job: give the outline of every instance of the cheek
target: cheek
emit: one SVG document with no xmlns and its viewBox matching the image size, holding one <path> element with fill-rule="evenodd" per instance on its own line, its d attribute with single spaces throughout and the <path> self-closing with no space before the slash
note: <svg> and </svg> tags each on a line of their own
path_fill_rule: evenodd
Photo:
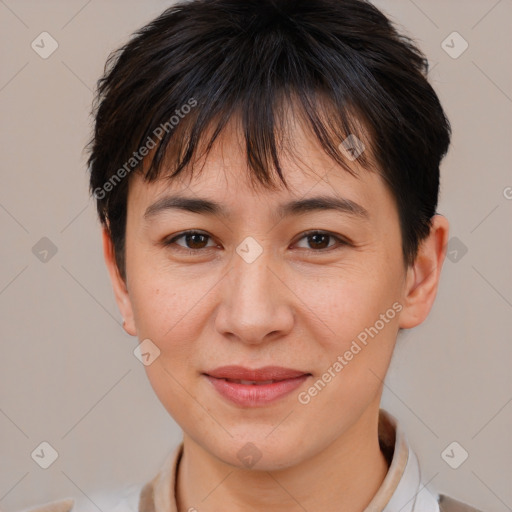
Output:
<svg viewBox="0 0 512 512">
<path fill-rule="evenodd" d="M 187 283 L 168 278 L 168 274 L 161 272 L 145 272 L 133 281 L 130 292 L 138 335 L 141 340 L 149 338 L 160 350 L 158 357 L 149 365 L 145 369 L 149 382 L 160 401 L 171 416 L 182 425 L 190 421 L 201 421 L 201 411 L 189 393 L 195 378 L 194 368 L 191 363 L 194 359 L 203 321 L 199 316 L 203 310 L 200 291 L 201 285 Z"/>
<path fill-rule="evenodd" d="M 321 372 L 312 388 L 306 390 L 305 402 L 311 398 L 310 411 L 322 416 L 324 410 L 330 412 L 333 430 L 348 410 L 357 411 L 374 399 L 380 388 L 394 349 L 398 325 L 398 315 L 400 307 L 396 272 L 382 264 L 368 271 L 361 268 L 341 269 L 337 276 L 331 275 L 317 282 L 315 286 L 304 286 L 301 292 L 304 299 L 304 314 L 310 319 L 309 334 L 316 341 L 316 353 L 320 349 L 322 363 L 316 369 Z"/>
<path fill-rule="evenodd" d="M 154 339 L 159 344 L 165 344 L 167 340 L 181 341 L 183 337 L 181 333 L 186 332 L 195 324 L 194 320 L 202 308 L 202 299 L 208 290 L 208 283 L 200 279 L 192 279 L 183 271 L 163 267 L 148 260 L 137 265 L 137 260 L 133 259 L 131 268 L 129 288 L 130 298 L 139 337 Z"/>
<path fill-rule="evenodd" d="M 190 400 L 190 395 L 182 394 L 184 388 L 189 388 L 195 376 L 195 364 L 198 354 L 198 342 L 201 338 L 211 315 L 212 302 L 213 298 L 211 276 L 206 279 L 175 279 L 182 274 L 165 271 L 152 272 L 146 271 L 140 273 L 132 282 L 130 293 L 138 336 L 141 341 L 148 338 L 158 347 L 159 356 L 153 363 L 145 368 L 151 384 L 161 401 L 173 416 L 180 413 L 180 407 Z M 171 411 L 171 407 L 177 409 Z"/>
<path fill-rule="evenodd" d="M 348 426 L 355 417 L 378 396 L 394 350 L 398 326 L 397 322 L 400 305 L 394 298 L 393 294 L 381 292 L 370 286 L 364 287 L 347 288 L 347 295 L 336 295 L 336 304 L 331 304 L 327 313 L 324 305 L 321 327 L 317 327 L 313 335 L 322 352 L 322 364 L 317 366 L 319 373 L 300 397 L 299 403 L 303 404 L 310 417 L 322 418 L 326 431 L 338 432 L 341 425 Z"/>
<path fill-rule="evenodd" d="M 176 322 L 175 318 L 179 313 L 178 309 L 185 301 L 181 292 L 175 289 L 168 289 L 165 282 L 160 279 L 146 279 L 142 278 L 133 284 L 130 290 L 130 297 L 133 308 L 135 322 L 140 338 L 149 338 L 160 345 L 165 337 L 167 331 L 171 330 L 173 326 Z"/>
<path fill-rule="evenodd" d="M 386 313 L 400 297 L 396 272 L 383 264 L 378 265 L 333 269 L 323 275 L 309 278 L 304 276 L 294 282 L 293 291 L 300 300 L 302 310 L 301 317 L 309 319 L 309 328 L 317 334 L 316 338 L 324 344 L 324 348 L 337 351 L 341 350 L 367 328 L 373 326 L 379 319 L 381 315 Z M 386 327 L 395 322 L 396 312 L 392 310 L 386 319 Z"/>
</svg>

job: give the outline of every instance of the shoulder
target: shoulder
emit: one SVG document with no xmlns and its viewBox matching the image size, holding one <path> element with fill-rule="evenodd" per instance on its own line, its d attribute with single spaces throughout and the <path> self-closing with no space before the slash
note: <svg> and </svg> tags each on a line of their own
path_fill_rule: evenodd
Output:
<svg viewBox="0 0 512 512">
<path fill-rule="evenodd" d="M 141 488 L 140 484 L 124 488 L 120 491 L 109 493 L 98 493 L 90 495 L 88 498 L 76 499 L 68 498 L 50 502 L 45 504 L 26 508 L 17 512 L 97 512 L 98 509 L 104 512 L 137 512 L 139 503 Z"/>
<path fill-rule="evenodd" d="M 18 512 L 71 512 L 73 509 L 75 504 L 75 500 L 71 499 L 65 499 L 63 500 L 55 501 L 34 507 L 26 508 Z"/>
<path fill-rule="evenodd" d="M 440 493 L 439 498 L 439 502 L 440 512 L 481 512 L 481 511 L 465 503 L 461 502 Z"/>
</svg>

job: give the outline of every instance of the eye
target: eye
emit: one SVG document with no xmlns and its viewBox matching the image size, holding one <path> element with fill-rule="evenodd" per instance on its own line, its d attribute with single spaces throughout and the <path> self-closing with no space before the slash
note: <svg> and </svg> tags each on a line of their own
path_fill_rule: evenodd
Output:
<svg viewBox="0 0 512 512">
<path fill-rule="evenodd" d="M 212 241 L 210 236 L 202 232 L 198 231 L 186 231 L 170 239 L 164 241 L 164 245 L 167 246 L 176 245 L 190 252 L 197 251 L 207 248 L 216 246 L 216 244 Z M 206 245 L 210 239 L 212 245 Z"/>
<path fill-rule="evenodd" d="M 349 245 L 349 242 L 337 236 L 325 231 L 313 230 L 315 231 L 310 231 L 304 234 L 299 240 L 305 240 L 307 246 L 303 248 L 317 252 L 339 248 L 339 246 Z"/>
<path fill-rule="evenodd" d="M 314 230 L 303 234 L 299 241 L 294 246 L 314 252 L 321 252 L 335 249 L 344 246 L 350 245 L 350 243 L 340 237 L 326 231 Z M 201 252 L 199 251 L 218 246 L 212 239 L 211 236 L 203 232 L 190 230 L 163 241 L 163 246 L 173 246 L 179 250 L 183 250 L 191 254 Z M 301 243 L 306 245 L 301 247 Z"/>
</svg>

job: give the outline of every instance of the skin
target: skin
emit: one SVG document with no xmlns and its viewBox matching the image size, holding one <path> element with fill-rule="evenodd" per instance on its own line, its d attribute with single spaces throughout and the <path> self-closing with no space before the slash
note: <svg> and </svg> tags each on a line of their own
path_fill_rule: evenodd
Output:
<svg viewBox="0 0 512 512">
<path fill-rule="evenodd" d="M 147 184 L 136 174 L 130 178 L 126 232 L 126 283 L 120 278 L 107 230 L 102 231 L 105 258 L 126 331 L 140 340 L 148 338 L 160 349 L 160 356 L 146 369 L 151 385 L 162 403 L 184 432 L 184 454 L 179 467 L 176 492 L 179 512 L 195 507 L 200 512 L 223 510 L 228 502 L 230 511 L 362 511 L 382 484 L 388 468 L 378 443 L 378 413 L 383 384 L 400 327 L 409 329 L 425 321 L 435 298 L 448 238 L 449 222 L 441 215 L 434 216 L 430 235 L 421 245 L 414 266 L 403 266 L 398 214 L 393 197 L 378 174 L 360 168 L 357 161 L 349 162 L 359 177 L 354 177 L 333 163 L 299 122 L 293 128 L 293 139 L 300 150 L 300 163 L 284 154 L 281 161 L 290 191 L 281 186 L 276 190 L 251 187 L 237 129 L 229 124 L 205 161 L 202 173 Z M 256 369 L 268 365 L 279 365 L 312 373 L 299 389 L 264 407 L 245 408 L 233 404 L 218 394 L 202 373 L 230 363 Z M 307 391 L 348 348 L 359 333 L 371 326 L 397 301 L 402 308 L 307 405 L 298 401 L 298 393 Z M 367 220 L 334 210 L 316 211 L 275 220 L 278 204 L 319 194 L 348 198 L 368 210 Z M 202 197 L 219 202 L 232 214 L 229 218 L 172 209 L 144 219 L 145 210 L 163 196 L 179 192 L 190 197 Z M 261 246 L 263 253 L 250 265 L 237 254 L 236 247 L 249 235 Z M 247 442 L 254 443 L 262 457 L 251 469 L 244 466 L 236 455 Z M 184 236 L 166 247 L 162 242 L 187 230 L 199 230 L 210 237 L 188 240 L 194 254 L 187 254 Z M 350 241 L 350 245 L 340 245 L 335 238 L 308 239 L 303 233 L 314 228 Z"/>
</svg>

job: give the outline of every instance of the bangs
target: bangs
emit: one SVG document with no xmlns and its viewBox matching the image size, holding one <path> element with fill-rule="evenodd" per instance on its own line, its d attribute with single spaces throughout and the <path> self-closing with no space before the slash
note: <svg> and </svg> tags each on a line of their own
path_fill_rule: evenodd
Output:
<svg viewBox="0 0 512 512">
<path fill-rule="evenodd" d="M 275 189 L 280 183 L 287 186 L 282 166 L 282 157 L 286 156 L 293 160 L 300 160 L 301 150 L 295 143 L 296 123 L 300 123 L 305 132 L 312 135 L 323 151 L 331 160 L 353 176 L 357 177 L 353 162 L 357 158 L 358 165 L 370 170 L 379 170 L 373 163 L 371 148 L 371 139 L 367 125 L 362 122 L 362 113 L 356 114 L 354 109 L 346 104 L 336 105 L 330 96 L 313 90 L 307 95 L 280 89 L 277 93 L 273 86 L 252 95 L 247 94 L 236 103 L 229 97 L 230 91 L 223 91 L 225 97 L 220 97 L 217 104 L 207 101 L 198 105 L 181 119 L 177 125 L 162 137 L 141 173 L 145 181 L 150 182 L 160 179 L 172 179 L 179 175 L 193 175 L 197 160 L 203 160 L 203 168 L 207 157 L 216 142 L 229 124 L 233 125 L 245 155 L 250 180 L 253 184 Z M 141 136 L 138 147 L 154 135 L 155 131 L 170 119 L 169 113 L 181 110 L 173 107 L 160 115 L 158 127 L 148 126 Z M 184 105 L 191 102 L 197 103 L 197 98 L 190 98 Z"/>
</svg>

